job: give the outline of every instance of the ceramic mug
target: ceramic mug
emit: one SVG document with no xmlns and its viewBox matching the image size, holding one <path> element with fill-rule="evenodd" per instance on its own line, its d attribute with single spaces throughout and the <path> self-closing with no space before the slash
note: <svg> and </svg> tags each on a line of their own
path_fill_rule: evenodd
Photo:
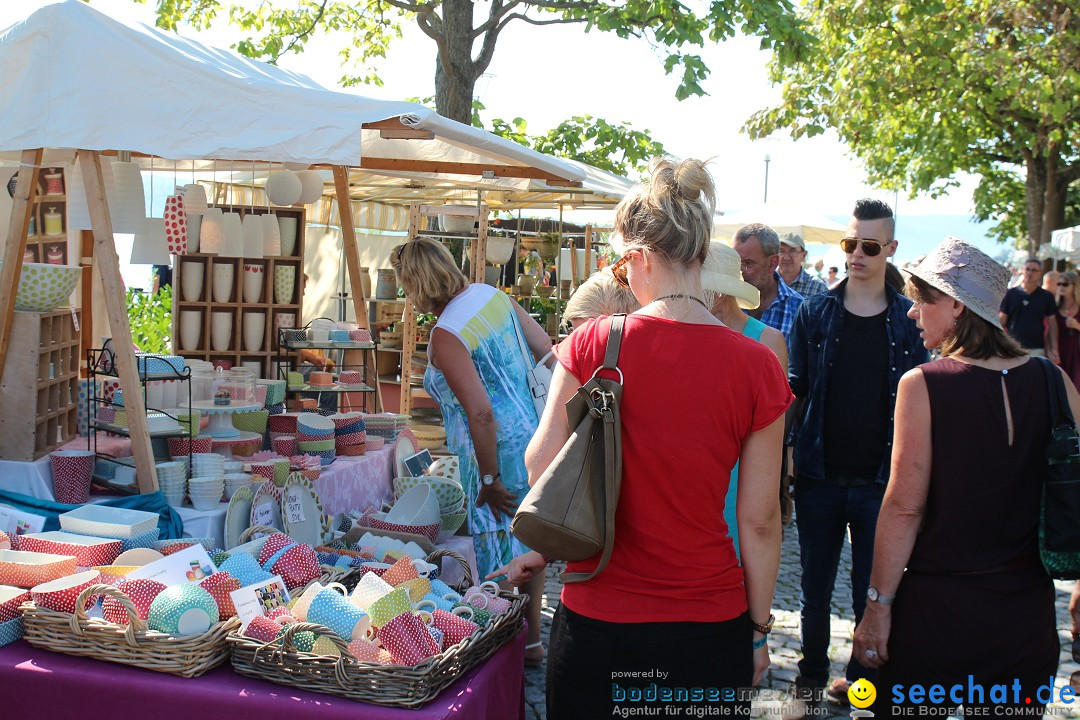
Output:
<svg viewBox="0 0 1080 720">
<path fill-rule="evenodd" d="M 216 351 L 226 351 L 230 349 L 232 341 L 233 327 L 233 314 L 230 312 L 213 312 L 211 315 L 211 341 L 212 349 Z"/>
<path fill-rule="evenodd" d="M 407 612 L 394 616 L 378 629 L 377 636 L 396 662 L 406 666 L 416 665 L 437 654 L 440 648 L 423 622 L 411 613 Z"/>
<path fill-rule="evenodd" d="M 243 337 L 245 349 L 249 352 L 259 352 L 262 348 L 265 332 L 265 312 L 247 312 L 243 314 Z"/>
<path fill-rule="evenodd" d="M 318 582 L 314 582 L 298 598 L 291 608 L 291 614 L 300 621 L 306 622 L 308 618 L 307 614 L 311 604 L 316 596 L 323 590 L 327 588 L 339 589 L 344 594 L 348 593 L 347 589 L 339 583 L 333 582 L 329 583 L 325 586 Z"/>
<path fill-rule="evenodd" d="M 362 610 L 368 611 L 373 603 L 393 591 L 393 587 L 373 572 L 368 572 L 363 575 L 350 596 L 350 601 Z"/>
<path fill-rule="evenodd" d="M 291 265 L 279 265 L 274 268 L 274 298 L 276 303 L 281 304 L 287 304 L 292 303 L 294 294 L 295 287 L 296 267 Z"/>
<path fill-rule="evenodd" d="M 442 609 L 438 609 L 432 612 L 433 620 L 433 625 L 443 632 L 444 640 L 444 648 L 454 645 L 477 632 L 481 627 L 469 618 L 455 612 L 448 612 Z"/>
<path fill-rule="evenodd" d="M 180 310 L 180 345 L 183 350 L 189 351 L 196 350 L 199 346 L 201 338 L 202 322 L 202 312 L 198 310 Z"/>
<path fill-rule="evenodd" d="M 365 638 L 372 623 L 371 619 L 366 613 L 355 606 L 343 595 L 333 588 L 328 587 L 322 589 L 311 601 L 306 613 L 308 622 L 325 625 L 347 642 L 353 640 Z"/>
<path fill-rule="evenodd" d="M 375 627 L 380 627 L 398 615 L 411 612 L 412 606 L 408 591 L 404 589 L 396 589 L 371 603 L 368 612 Z"/>
<path fill-rule="evenodd" d="M 215 263 L 213 267 L 212 277 L 213 285 L 213 301 L 220 303 L 227 303 L 231 301 L 233 290 L 235 267 L 232 263 Z"/>
<path fill-rule="evenodd" d="M 261 298 L 265 274 L 265 269 L 262 265 L 256 264 L 244 264 L 243 287 L 243 298 L 245 303 L 253 304 L 259 302 Z"/>
</svg>

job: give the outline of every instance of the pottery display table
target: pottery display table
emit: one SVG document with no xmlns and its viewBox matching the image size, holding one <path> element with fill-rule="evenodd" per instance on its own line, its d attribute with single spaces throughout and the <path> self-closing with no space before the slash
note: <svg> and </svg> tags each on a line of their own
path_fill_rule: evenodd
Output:
<svg viewBox="0 0 1080 720">
<path fill-rule="evenodd" d="M 257 404 L 249 405 L 216 405 L 212 400 L 192 402 L 192 409 L 198 409 L 202 414 L 210 416 L 210 421 L 207 427 L 200 433 L 216 439 L 234 439 L 239 437 L 242 432 L 233 426 L 231 417 L 232 413 L 261 410 L 262 406 Z M 253 432 L 248 435 L 255 435 Z"/>
<path fill-rule="evenodd" d="M 71 718 L 87 716 L 88 705 L 105 693 L 113 695 L 113 706 L 124 709 L 125 714 L 151 715 L 158 720 L 235 720 L 239 718 L 289 718 L 293 720 L 324 720 L 329 717 L 362 720 L 435 720 L 441 718 L 514 720 L 525 718 L 523 656 L 525 630 L 484 663 L 466 673 L 427 705 L 417 709 L 382 707 L 238 676 L 227 663 L 198 678 L 187 679 L 118 664 L 54 653 L 32 647 L 23 639 L 0 649 L 0 687 L 4 688 L 4 717 Z"/>
</svg>

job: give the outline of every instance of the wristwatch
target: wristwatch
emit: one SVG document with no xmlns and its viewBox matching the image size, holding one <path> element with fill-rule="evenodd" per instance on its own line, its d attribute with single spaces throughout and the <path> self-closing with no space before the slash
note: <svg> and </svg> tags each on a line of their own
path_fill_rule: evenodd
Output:
<svg viewBox="0 0 1080 720">
<path fill-rule="evenodd" d="M 868 601 L 875 602 L 884 605 L 891 605 L 895 599 L 895 595 L 884 595 L 879 592 L 878 589 L 873 586 L 869 586 L 867 593 L 867 597 Z"/>
<path fill-rule="evenodd" d="M 494 475 L 486 474 L 482 476 L 482 481 L 483 485 L 488 486 L 494 485 L 495 480 L 500 476 L 499 472 Z"/>
<path fill-rule="evenodd" d="M 761 624 L 756 622 L 751 619 L 751 624 L 754 630 L 766 635 L 770 633 L 773 627 L 775 620 L 775 616 L 770 613 L 766 624 Z"/>
</svg>

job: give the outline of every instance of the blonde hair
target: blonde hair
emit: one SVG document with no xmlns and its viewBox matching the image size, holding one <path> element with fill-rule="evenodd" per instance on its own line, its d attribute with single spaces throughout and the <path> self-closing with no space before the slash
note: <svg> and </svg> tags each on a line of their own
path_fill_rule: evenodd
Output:
<svg viewBox="0 0 1080 720">
<path fill-rule="evenodd" d="M 396 246 L 391 252 L 390 261 L 401 286 L 418 311 L 431 313 L 441 308 L 468 285 L 468 280 L 457 266 L 448 249 L 440 242 L 425 238 L 417 237 L 402 245 Z"/>
<path fill-rule="evenodd" d="M 615 229 L 624 249 L 642 249 L 658 253 L 673 265 L 690 265 L 704 262 L 712 229 L 715 206 L 715 188 L 703 161 L 689 158 L 678 162 L 665 158 L 654 158 L 649 165 L 649 181 L 632 189 L 616 208 Z"/>
<path fill-rule="evenodd" d="M 619 313 L 631 313 L 640 308 L 640 304 L 631 292 L 616 281 L 610 272 L 600 271 L 590 276 L 573 294 L 568 301 L 562 318 L 567 323 L 577 320 L 582 320 Z"/>
<path fill-rule="evenodd" d="M 1073 293 L 1073 298 L 1074 302 L 1080 302 L 1080 273 L 1073 271 L 1063 271 L 1058 274 L 1057 282 L 1060 282 L 1066 279 L 1070 284 L 1069 292 Z"/>
</svg>

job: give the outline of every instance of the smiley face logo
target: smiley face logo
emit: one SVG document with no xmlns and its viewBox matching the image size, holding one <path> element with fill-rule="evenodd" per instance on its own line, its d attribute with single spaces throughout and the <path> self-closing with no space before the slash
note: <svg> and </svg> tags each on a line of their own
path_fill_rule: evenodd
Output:
<svg viewBox="0 0 1080 720">
<path fill-rule="evenodd" d="M 860 709 L 864 709 L 872 705 L 876 698 L 876 689 L 873 683 L 861 677 L 849 687 L 848 694 L 848 698 L 851 705 Z"/>
</svg>

